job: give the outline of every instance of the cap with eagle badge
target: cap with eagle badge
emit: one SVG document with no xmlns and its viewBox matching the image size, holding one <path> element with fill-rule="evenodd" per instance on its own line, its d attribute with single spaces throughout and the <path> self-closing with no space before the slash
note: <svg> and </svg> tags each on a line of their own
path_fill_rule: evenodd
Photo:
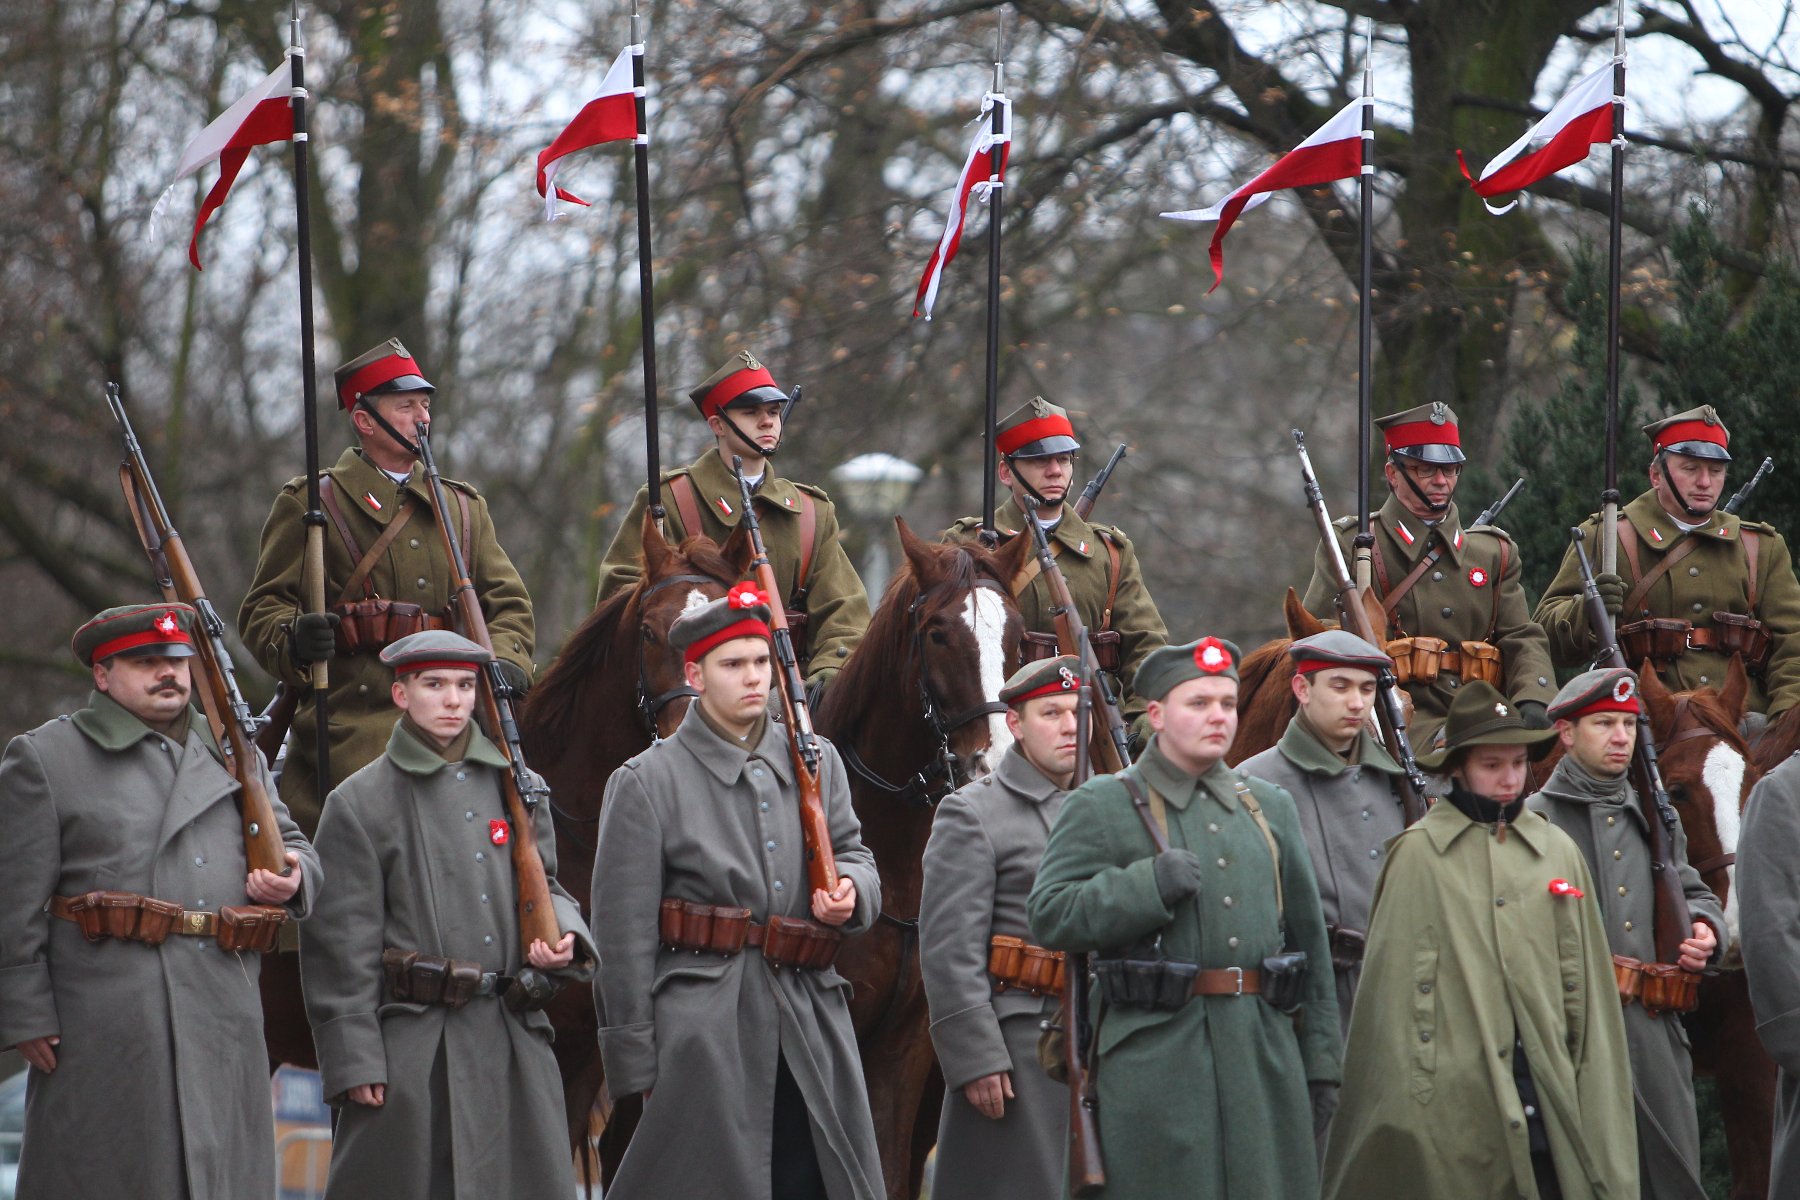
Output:
<svg viewBox="0 0 1800 1200">
<path fill-rule="evenodd" d="M 1079 452 L 1081 447 L 1065 409 L 1050 403 L 1041 396 L 1036 396 L 1001 420 L 996 428 L 996 449 L 999 454 L 1008 458 L 1032 458 Z"/>
<path fill-rule="evenodd" d="M 1029 663 L 1022 667 L 1009 678 L 999 692 L 999 701 L 1016 709 L 1033 699 L 1049 696 L 1077 694 L 1081 683 L 1081 663 L 1076 656 L 1062 655 Z"/>
<path fill-rule="evenodd" d="M 473 641 L 449 630 L 427 630 L 398 639 L 380 652 L 380 661 L 394 671 L 396 677 L 437 669 L 478 671 L 493 658 L 492 654 Z"/>
<path fill-rule="evenodd" d="M 185 603 L 164 603 L 119 606 L 104 610 L 78 628 L 71 639 L 71 650 L 86 667 L 115 657 L 190 657 L 197 653 L 194 639 L 198 624 L 198 613 Z"/>
<path fill-rule="evenodd" d="M 341 407 L 347 412 L 367 396 L 412 391 L 435 392 L 435 387 L 420 374 L 416 361 L 397 338 L 389 339 L 334 370 L 334 380 Z"/>
<path fill-rule="evenodd" d="M 1728 463 L 1732 459 L 1727 449 L 1730 435 L 1712 405 L 1703 405 L 1662 419 L 1644 426 L 1643 430 L 1651 439 L 1653 458 L 1667 452 Z"/>
<path fill-rule="evenodd" d="M 1438 771 L 1460 751 L 1483 745 L 1523 745 L 1529 748 L 1529 757 L 1534 761 L 1544 756 L 1558 735 L 1555 729 L 1534 730 L 1527 727 L 1516 706 L 1485 680 L 1465 684 L 1450 704 L 1440 734 L 1440 743 L 1417 755 L 1418 765 L 1429 771 Z"/>
<path fill-rule="evenodd" d="M 1626 668 L 1609 667 L 1587 671 L 1575 677 L 1562 687 L 1548 707 L 1547 714 L 1552 720 L 1576 721 L 1591 714 L 1613 712 L 1636 714 L 1641 712 L 1636 674 Z"/>
<path fill-rule="evenodd" d="M 1457 465 L 1467 461 L 1460 447 L 1460 436 L 1456 415 L 1446 403 L 1439 401 L 1376 418 L 1373 423 L 1385 438 L 1385 454 L 1431 464 Z"/>
<path fill-rule="evenodd" d="M 1393 666 L 1393 660 L 1385 653 L 1367 641 L 1345 630 L 1332 629 L 1291 642 L 1286 653 L 1294 660 L 1296 673 L 1303 675 L 1334 668 L 1348 668 L 1376 674 Z"/>
<path fill-rule="evenodd" d="M 681 616 L 670 628 L 668 638 L 671 646 L 682 653 L 684 663 L 698 662 L 714 649 L 726 642 L 742 638 L 757 638 L 772 642 L 770 598 L 753 583 L 746 581 L 733 585 L 725 595 Z"/>
<path fill-rule="evenodd" d="M 1183 645 L 1161 647 L 1146 657 L 1134 676 L 1133 691 L 1142 699 L 1160 701 L 1175 687 L 1190 680 L 1206 678 L 1227 678 L 1238 682 L 1238 668 L 1241 652 L 1235 644 L 1224 639 L 1208 636 Z"/>
<path fill-rule="evenodd" d="M 734 355 L 727 363 L 690 391 L 690 399 L 696 404 L 703 419 L 708 418 L 729 407 L 749 407 L 769 403 L 786 403 L 790 398 L 776 384 L 771 374 L 751 350 L 743 350 Z"/>
</svg>

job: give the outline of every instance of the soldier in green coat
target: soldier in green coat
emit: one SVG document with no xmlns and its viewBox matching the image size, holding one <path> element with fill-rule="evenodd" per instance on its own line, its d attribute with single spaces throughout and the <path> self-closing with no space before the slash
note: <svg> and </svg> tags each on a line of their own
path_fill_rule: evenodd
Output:
<svg viewBox="0 0 1800 1200">
<path fill-rule="evenodd" d="M 1315 879 L 1292 799 L 1282 788 L 1239 775 L 1222 761 L 1236 730 L 1238 650 L 1228 642 L 1209 637 L 1151 653 L 1133 681 L 1154 734 L 1139 760 L 1119 775 L 1095 777 L 1069 795 L 1048 841 L 1027 907 L 1034 938 L 1047 948 L 1097 954 L 1096 1032 L 1099 1130 L 1107 1169 L 1107 1198 L 1180 1197 L 1186 1200 L 1312 1200 L 1319 1193 L 1314 1131 L 1327 1119 L 1341 1067 L 1341 1045 L 1329 952 Z M 1148 1004 L 1129 961 L 1151 962 L 1166 957 L 1167 966 L 1149 972 L 1162 991 Z M 1155 821 L 1170 848 L 1159 853 L 1144 821 Z M 1141 817 L 1134 788 L 1152 815 Z M 1296 973 L 1290 952 L 1305 956 Z"/>
<path fill-rule="evenodd" d="M 415 631 L 450 627 L 454 580 L 411 438 L 416 421 L 430 425 L 433 388 L 401 343 L 392 338 L 336 370 L 337 395 L 360 442 L 320 476 L 320 494 L 328 522 L 324 539 L 326 614 L 303 612 L 305 478 L 285 484 L 264 527 L 256 572 L 237 618 L 242 641 L 265 670 L 291 689 L 310 689 L 310 665 L 329 659 L 330 773 L 327 792 L 383 753 L 393 726 L 389 673 L 377 659 L 382 648 Z M 446 479 L 446 499 L 498 658 L 513 687 L 524 689 L 533 670 L 534 618 L 527 589 L 497 538 L 486 501 L 467 483 Z M 320 804 L 315 749 L 315 713 L 305 699 L 295 716 L 279 792 L 308 835 L 318 827 Z"/>
<path fill-rule="evenodd" d="M 1461 686 L 1484 678 L 1516 704 L 1530 727 L 1547 728 L 1546 706 L 1556 691 L 1545 631 L 1531 617 L 1522 586 L 1518 547 L 1496 526 L 1463 527 L 1454 495 L 1465 459 L 1455 413 L 1442 401 L 1376 419 L 1385 443 L 1384 475 L 1391 494 L 1370 522 L 1374 537 L 1371 586 L 1388 615 L 1385 651 L 1395 659 L 1396 676 L 1411 696 L 1415 709 L 1413 744 L 1428 745 Z M 1334 619 L 1336 587 L 1320 547 L 1304 603 L 1313 614 Z M 1347 561 L 1353 561 L 1357 519 L 1351 515 L 1334 523 Z"/>
<path fill-rule="evenodd" d="M 741 496 L 731 459 L 739 456 L 757 503 L 759 522 L 810 695 L 816 699 L 859 644 L 871 613 L 864 586 L 843 547 L 834 505 L 822 488 L 781 478 L 772 471 L 792 402 L 752 351 L 741 351 L 689 393 L 717 443 L 690 466 L 664 473 L 660 496 L 665 512 L 664 538 L 673 546 L 690 536 L 705 535 L 721 545 L 740 525 Z M 640 488 L 601 565 L 597 602 L 634 584 L 642 571 L 642 531 L 648 488 Z"/>
<path fill-rule="evenodd" d="M 1649 658 L 1671 688 L 1722 687 L 1729 655 L 1740 652 L 1751 678 L 1746 710 L 1775 717 L 1800 701 L 1800 591 L 1786 540 L 1770 525 L 1742 520 L 1719 507 L 1725 494 L 1729 433 L 1713 407 L 1705 405 L 1644 426 L 1651 441 L 1650 488 L 1619 511 L 1617 526 L 1617 571 L 1598 574 L 1595 583 L 1610 612 L 1617 616 L 1619 644 L 1634 666 Z M 1588 624 L 1576 554 L 1571 546 L 1535 613 L 1549 637 L 1552 654 L 1560 666 L 1591 663 L 1597 648 Z M 1582 527 L 1593 558 L 1600 517 L 1592 515 Z"/>
<path fill-rule="evenodd" d="M 1080 444 L 1065 410 L 1037 396 L 1001 420 L 996 432 L 997 478 L 1012 495 L 995 513 L 996 532 L 1002 544 L 1017 536 L 1031 537 L 1024 524 L 1026 511 L 1045 529 L 1053 554 L 1091 636 L 1096 656 L 1121 701 L 1121 712 L 1139 740 L 1148 734 L 1141 720 L 1147 700 L 1124 687 L 1151 653 L 1167 642 L 1167 629 L 1148 590 L 1132 543 L 1118 527 L 1091 522 L 1076 513 L 1068 500 Z M 1023 655 L 1027 662 L 1058 655 L 1050 584 L 1042 578 L 1035 553 L 1011 587 L 1026 629 Z M 980 516 L 962 518 L 945 531 L 944 541 L 968 543 L 978 539 L 982 530 Z"/>
</svg>

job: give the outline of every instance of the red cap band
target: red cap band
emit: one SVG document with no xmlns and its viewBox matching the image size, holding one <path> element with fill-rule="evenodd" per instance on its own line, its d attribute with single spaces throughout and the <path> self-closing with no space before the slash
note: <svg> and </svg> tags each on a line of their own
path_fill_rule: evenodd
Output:
<svg viewBox="0 0 1800 1200">
<path fill-rule="evenodd" d="M 1623 700 L 1608 697 L 1571 713 L 1559 714 L 1559 719 L 1574 721 L 1588 715 L 1613 712 L 1637 714 L 1641 711 L 1638 699 L 1635 694 Z"/>
<path fill-rule="evenodd" d="M 414 359 L 407 355 L 391 354 L 359 369 L 345 380 L 339 389 L 340 404 L 346 411 L 354 406 L 359 397 L 386 383 L 405 375 L 421 374 Z"/>
<path fill-rule="evenodd" d="M 1662 429 L 1654 437 L 1652 451 L 1653 455 L 1672 445 L 1685 442 L 1697 441 L 1715 444 L 1723 448 L 1728 447 L 1729 436 L 1723 426 L 1695 420 L 1678 422 Z"/>
<path fill-rule="evenodd" d="M 744 393 L 756 387 L 777 387 L 768 369 L 760 366 L 754 369 L 743 369 L 728 376 L 706 394 L 700 405 L 702 417 L 709 417 L 715 414 Z"/>
<path fill-rule="evenodd" d="M 692 643 L 684 650 L 684 663 L 697 662 L 713 649 L 727 641 L 743 638 L 754 637 L 772 642 L 772 631 L 766 623 L 754 618 L 744 618 Z"/>
<path fill-rule="evenodd" d="M 1396 425 L 1383 430 L 1388 451 L 1423 445 L 1447 445 L 1460 447 L 1459 430 L 1455 422 L 1447 422 L 1440 425 L 1430 421 L 1418 421 Z"/>
<path fill-rule="evenodd" d="M 1307 659 L 1298 661 L 1295 668 L 1295 674 L 1305 675 L 1324 670 L 1343 667 L 1350 669 L 1362 670 L 1367 669 L 1338 662 L 1328 662 L 1323 660 Z"/>
<path fill-rule="evenodd" d="M 443 660 L 425 660 L 400 664 L 394 668 L 396 677 L 433 670 L 459 670 L 479 673 L 481 664 L 465 661 Z"/>
<path fill-rule="evenodd" d="M 192 639 L 177 625 L 174 634 L 164 634 L 153 629 L 125 635 L 100 644 L 92 653 L 91 661 L 97 663 L 129 649 L 153 644 L 194 646 Z"/>
<path fill-rule="evenodd" d="M 1066 416 L 1052 414 L 1027 421 L 999 433 L 996 439 L 996 448 L 1000 454 L 1009 455 L 1021 447 L 1051 436 L 1064 435 L 1073 439 L 1075 435 L 1073 426 Z"/>
<path fill-rule="evenodd" d="M 1008 702 L 1010 707 L 1017 709 L 1021 707 L 1028 701 L 1048 696 L 1068 696 L 1076 694 L 1073 690 L 1065 685 L 1060 677 L 1056 682 L 1049 683 L 1013 698 Z"/>
</svg>

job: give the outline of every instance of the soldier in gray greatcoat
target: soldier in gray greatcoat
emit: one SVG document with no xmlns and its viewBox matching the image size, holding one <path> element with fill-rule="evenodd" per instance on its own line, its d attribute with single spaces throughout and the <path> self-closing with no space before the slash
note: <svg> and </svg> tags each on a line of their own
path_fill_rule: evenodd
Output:
<svg viewBox="0 0 1800 1200">
<path fill-rule="evenodd" d="M 595 956 L 575 899 L 555 883 L 554 837 L 543 809 L 528 830 L 512 827 L 500 787 L 509 762 L 471 721 L 479 669 L 492 655 L 450 631 L 430 631 L 396 640 L 380 656 L 396 675 L 389 694 L 402 711 L 383 755 L 350 777 L 327 799 L 318 831 L 318 851 L 336 880 L 301 936 L 301 975 L 326 1097 L 339 1111 L 326 1197 L 348 1200 L 471 1200 L 477 1196 L 573 1196 L 575 1187 L 550 1024 L 541 1008 L 550 991 L 546 973 L 586 982 Z M 536 836 L 561 937 L 521 947 L 512 839 Z"/>
<path fill-rule="evenodd" d="M 876 1200 L 885 1193 L 870 1109 L 848 1007 L 850 984 L 831 967 L 837 936 L 865 932 L 880 912 L 880 883 L 872 853 L 863 846 L 841 760 L 821 739 L 820 792 L 839 878 L 835 889 L 810 889 L 794 769 L 785 728 L 766 717 L 771 674 L 768 598 L 742 583 L 721 598 L 678 619 L 669 636 L 699 697 L 674 735 L 632 759 L 611 776 L 602 807 L 592 901 L 599 957 L 595 986 L 605 1078 L 613 1096 L 645 1095 L 644 1116 L 607 1191 L 609 1199 L 730 1196 L 737 1200 Z"/>
<path fill-rule="evenodd" d="M 11 740 L 0 763 L 0 1045 L 17 1048 L 30 1066 L 16 1196 L 29 1200 L 132 1196 L 155 1200 L 250 1200 L 274 1195 L 273 1123 L 258 985 L 259 955 L 221 949 L 218 910 L 227 906 L 282 905 L 291 916 L 303 917 L 321 888 L 319 861 L 281 804 L 260 761 L 252 763 L 275 809 L 290 872 L 248 871 L 235 780 L 204 718 L 189 705 L 197 614 L 186 605 L 162 603 L 106 610 L 76 632 L 74 652 L 92 671 L 95 689 L 85 707 Z M 85 936 L 82 921 L 97 916 L 113 931 Z M 105 894 L 109 908 L 90 906 L 91 892 Z"/>
<path fill-rule="evenodd" d="M 1571 836 L 1590 867 L 1612 954 L 1640 963 L 1656 963 L 1652 864 L 1644 810 L 1628 777 L 1639 729 L 1636 675 L 1622 667 L 1588 671 L 1566 683 L 1548 708 L 1567 753 L 1529 805 Z M 1704 1200 L 1706 1193 L 1701 1180 L 1700 1141 L 1687 1036 L 1678 1013 L 1650 1011 L 1641 1003 L 1625 1001 L 1623 1013 L 1633 1077 L 1642 1197 L 1646 1200 Z M 1728 939 L 1724 915 L 1717 898 L 1688 861 L 1685 837 L 1679 823 L 1669 830 L 1669 856 L 1676 865 L 1693 924 L 1681 946 L 1680 966 L 1696 973 L 1716 963 Z"/>
<path fill-rule="evenodd" d="M 1030 940 L 1026 903 L 1050 829 L 1059 813 L 1076 765 L 1079 659 L 1063 655 L 1025 665 L 999 691 L 1015 742 L 992 773 L 950 794 L 938 807 L 923 860 L 919 957 L 931 1015 L 931 1033 L 946 1085 L 933 1186 L 935 1200 L 1039 1200 L 1060 1190 L 1067 1130 L 1068 1092 L 1044 1073 L 1035 1054 L 1041 1021 L 1056 1011 L 1057 997 L 1039 959 L 1004 939 Z M 1005 978 L 990 973 L 991 964 L 1018 964 Z M 1038 963 L 1039 976 L 1020 977 Z"/>
<path fill-rule="evenodd" d="M 1783 760 L 1756 784 L 1747 802 L 1739 846 L 1736 905 L 1741 917 L 1740 941 L 1759 1039 L 1779 1069 L 1769 1196 L 1800 1195 L 1800 890 L 1796 878 L 1796 864 L 1800 864 L 1800 753 Z"/>
<path fill-rule="evenodd" d="M 1403 770 L 1369 728 L 1378 672 L 1392 663 L 1386 654 L 1348 631 L 1330 630 L 1293 642 L 1288 651 L 1297 666 L 1292 688 L 1300 706 L 1277 745 L 1239 764 L 1240 773 L 1279 785 L 1293 796 L 1316 875 L 1330 942 L 1342 1032 L 1347 1038 L 1354 994 L 1360 974 L 1370 906 L 1385 859 L 1385 844 L 1405 828 L 1396 785 Z"/>
</svg>

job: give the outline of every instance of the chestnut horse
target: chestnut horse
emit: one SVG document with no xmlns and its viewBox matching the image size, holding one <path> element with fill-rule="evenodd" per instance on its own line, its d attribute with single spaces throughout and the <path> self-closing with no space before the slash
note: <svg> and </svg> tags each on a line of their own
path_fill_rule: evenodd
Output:
<svg viewBox="0 0 1800 1200">
<path fill-rule="evenodd" d="M 869 934 L 846 941 L 836 967 L 853 985 L 851 1003 L 888 1194 L 894 1200 L 917 1196 L 926 1153 L 935 1141 L 942 1086 L 929 1036 L 926 1003 L 918 965 L 918 918 L 923 853 L 938 798 L 992 767 L 1011 742 L 997 697 L 1004 680 L 1018 661 L 1023 624 L 1007 586 L 1024 565 L 1030 541 L 1017 537 L 999 551 L 924 542 L 896 521 L 906 565 L 887 588 L 859 646 L 824 696 L 815 720 L 845 761 L 865 844 L 873 851 L 882 882 L 882 914 Z"/>
<path fill-rule="evenodd" d="M 745 576 L 751 555 L 747 536 L 736 531 L 722 549 L 702 535 L 670 548 L 647 516 L 643 533 L 643 571 L 637 584 L 602 601 L 570 638 L 530 694 L 519 719 L 527 760 L 551 785 L 550 815 L 556 832 L 557 878 L 588 912 L 599 812 L 606 783 L 615 769 L 678 727 L 695 692 L 685 684 L 680 656 L 667 647 L 667 630 L 682 613 L 720 596 Z M 564 1086 L 565 1109 L 572 1149 L 585 1150 L 590 1118 L 603 1087 L 594 1002 L 588 987 L 562 988 L 547 1011 L 557 1032 L 554 1047 Z M 637 1097 L 631 1098 L 632 1111 L 609 1114 L 601 1141 L 601 1163 L 615 1165 L 636 1122 Z"/>
</svg>

